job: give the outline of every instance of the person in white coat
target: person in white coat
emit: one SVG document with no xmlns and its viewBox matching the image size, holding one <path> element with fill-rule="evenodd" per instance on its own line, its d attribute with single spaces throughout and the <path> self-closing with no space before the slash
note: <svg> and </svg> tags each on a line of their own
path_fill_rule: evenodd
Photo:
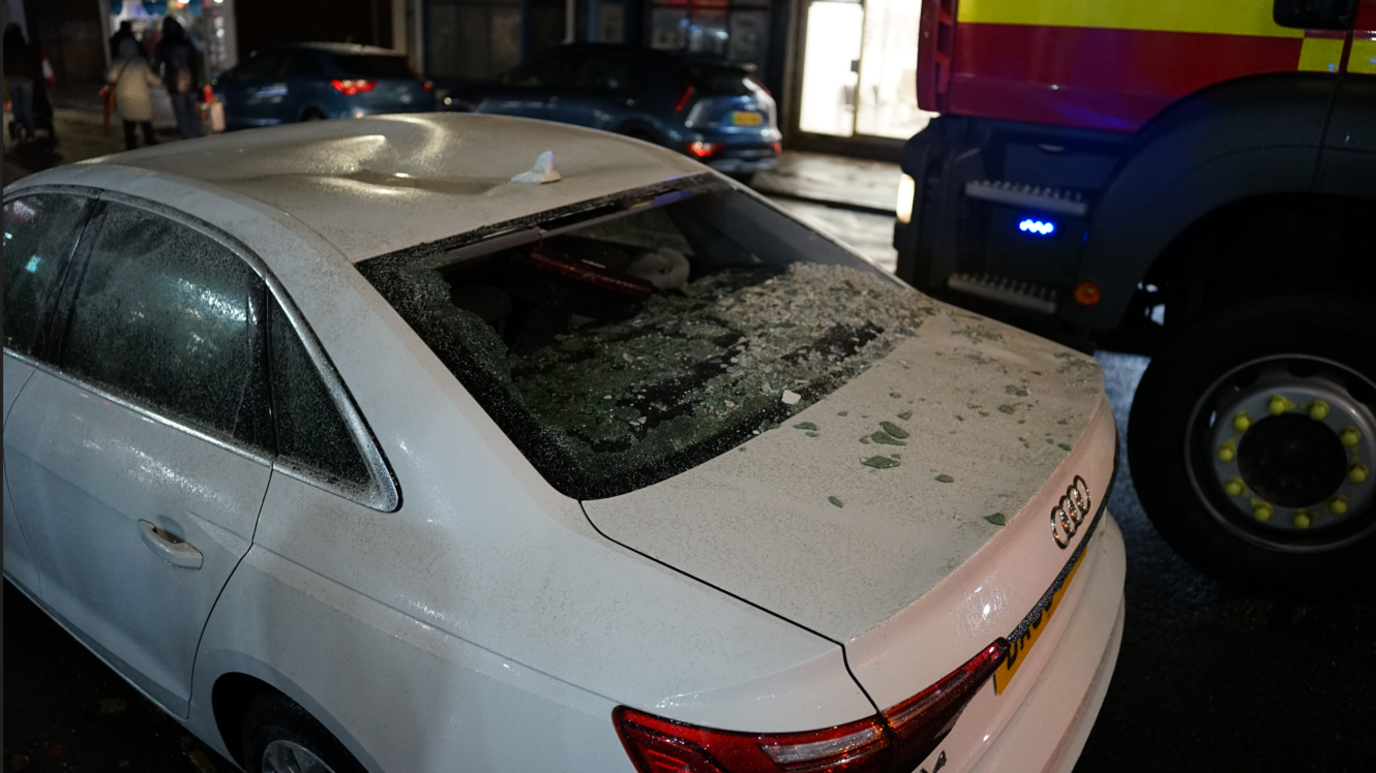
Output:
<svg viewBox="0 0 1376 773">
<path fill-rule="evenodd" d="M 161 84 L 161 79 L 151 69 L 147 60 L 140 52 L 138 43 L 130 37 L 120 42 L 119 56 L 106 74 L 106 81 L 115 87 L 116 111 L 123 123 L 126 149 L 131 150 L 136 147 L 136 123 L 142 130 L 145 146 L 157 144 L 151 123 L 152 111 L 150 88 Z"/>
</svg>

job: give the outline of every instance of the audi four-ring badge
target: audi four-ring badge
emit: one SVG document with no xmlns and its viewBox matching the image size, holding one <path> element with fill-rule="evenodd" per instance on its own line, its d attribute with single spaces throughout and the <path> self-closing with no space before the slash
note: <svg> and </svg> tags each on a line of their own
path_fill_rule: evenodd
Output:
<svg viewBox="0 0 1376 773">
<path fill-rule="evenodd" d="M 1083 478 L 1077 475 L 1056 506 L 1051 511 L 1052 536 L 1058 547 L 1064 549 L 1070 546 L 1072 539 L 1086 519 L 1092 516 L 1092 499 L 1088 484 Z"/>
<path fill-rule="evenodd" d="M 1066 347 L 931 299 L 734 181 L 672 150 L 607 132 L 521 118 L 460 114 L 407 114 L 248 129 L 47 169 L 4 190 L 4 575 L 174 718 L 244 770 L 397 773 L 633 773 L 1070 771 L 1089 733 L 1114 670 L 1122 628 L 1124 542 L 1109 513 L 1090 514 L 1114 474 L 1115 426 L 1096 362 Z"/>
</svg>

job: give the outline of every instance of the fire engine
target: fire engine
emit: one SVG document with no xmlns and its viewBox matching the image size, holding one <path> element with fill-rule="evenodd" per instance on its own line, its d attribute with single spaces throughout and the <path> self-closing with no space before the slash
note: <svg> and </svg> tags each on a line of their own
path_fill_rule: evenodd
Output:
<svg viewBox="0 0 1376 773">
<path fill-rule="evenodd" d="M 1376 0 L 923 0 L 918 61 L 919 105 L 940 115 L 904 145 L 895 241 L 899 276 L 924 291 L 1084 347 L 1110 347 L 1153 355 L 1130 409 L 1127 445 L 1133 483 L 1153 524 L 1172 546 L 1208 574 L 1254 589 L 1295 594 L 1362 592 L 1376 560 L 1376 210 Z"/>
</svg>

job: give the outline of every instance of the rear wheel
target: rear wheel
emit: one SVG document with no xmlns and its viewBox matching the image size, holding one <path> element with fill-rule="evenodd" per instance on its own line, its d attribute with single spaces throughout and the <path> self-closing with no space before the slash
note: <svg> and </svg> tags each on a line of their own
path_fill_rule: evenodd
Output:
<svg viewBox="0 0 1376 773">
<path fill-rule="evenodd" d="M 301 115 L 301 122 L 325 120 L 326 116 L 321 111 L 311 108 Z"/>
<path fill-rule="evenodd" d="M 1376 307 L 1346 298 L 1319 295 L 1238 305 L 1192 327 L 1151 363 L 1138 388 L 1130 416 L 1128 446 L 1134 484 L 1151 520 L 1175 549 L 1205 572 L 1254 590 L 1298 594 L 1351 595 L 1363 593 L 1376 556 L 1376 483 L 1370 476 L 1376 448 Z"/>
<path fill-rule="evenodd" d="M 280 693 L 270 692 L 255 699 L 246 712 L 244 722 L 244 766 L 248 773 L 365 773 L 364 768 L 332 734 L 303 708 Z"/>
</svg>

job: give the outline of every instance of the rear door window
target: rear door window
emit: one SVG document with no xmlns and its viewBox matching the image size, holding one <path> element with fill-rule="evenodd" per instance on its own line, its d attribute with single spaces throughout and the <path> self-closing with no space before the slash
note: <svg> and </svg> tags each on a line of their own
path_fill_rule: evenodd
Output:
<svg viewBox="0 0 1376 773">
<path fill-rule="evenodd" d="M 574 82 L 575 87 L 599 91 L 623 91 L 633 89 L 636 84 L 636 72 L 632 60 L 628 57 L 612 54 L 592 54 L 585 57 L 578 66 Z"/>
<path fill-rule="evenodd" d="M 38 355 L 47 320 L 93 201 L 89 198 L 63 194 L 34 194 L 16 198 L 4 204 L 3 267 L 3 332 L 5 348 L 22 355 Z"/>
<path fill-rule="evenodd" d="M 188 226 L 134 206 L 106 202 L 92 227 L 98 231 L 76 293 L 62 348 L 61 366 L 70 373 L 168 416 L 264 450 L 271 446 L 265 376 L 264 315 L 265 285 L 252 268 L 226 246 Z"/>
<path fill-rule="evenodd" d="M 280 67 L 281 74 L 285 77 L 308 77 L 322 74 L 323 70 L 315 54 L 310 51 L 284 51 Z"/>
<path fill-rule="evenodd" d="M 562 54 L 549 56 L 507 72 L 498 78 L 498 82 L 503 85 L 524 88 L 541 89 L 564 88 L 572 84 L 575 73 L 575 58 Z"/>
</svg>

